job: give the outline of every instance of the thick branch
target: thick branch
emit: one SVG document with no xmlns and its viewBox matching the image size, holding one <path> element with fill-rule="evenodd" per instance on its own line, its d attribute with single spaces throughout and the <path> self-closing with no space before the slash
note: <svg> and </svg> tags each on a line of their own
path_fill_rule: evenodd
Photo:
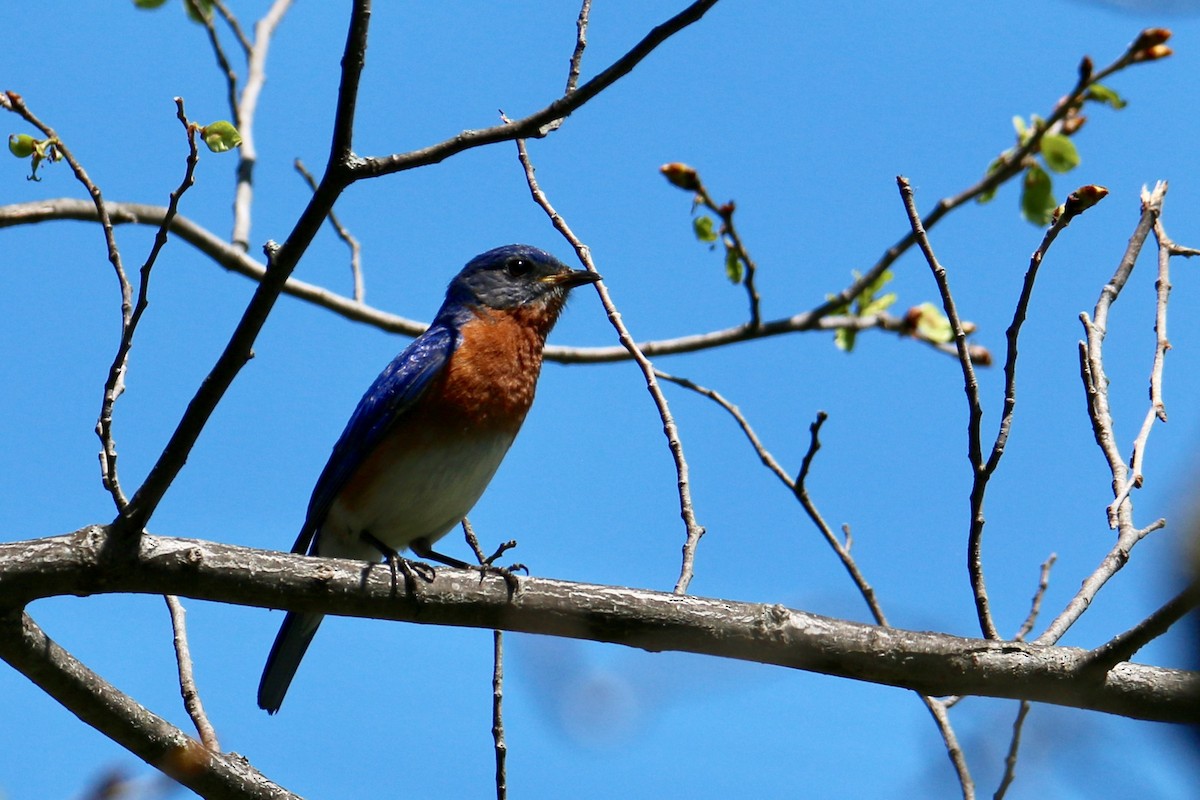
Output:
<svg viewBox="0 0 1200 800">
<path fill-rule="evenodd" d="M 528 632 L 615 643 L 656 651 L 682 651 L 770 664 L 916 690 L 924 694 L 970 694 L 1039 701 L 1156 721 L 1193 722 L 1200 720 L 1200 674 L 1129 663 L 1118 664 L 1102 675 L 1087 675 L 1088 653 L 1083 649 L 975 639 L 881 627 L 834 619 L 783 607 L 527 577 L 513 600 L 502 577 L 480 580 L 478 573 L 439 568 L 434 581 L 417 585 L 417 596 L 399 594 L 386 568 L 361 562 L 306 557 L 193 540 L 153 537 L 112 537 L 104 527 L 94 526 L 71 535 L 0 545 L 0 606 L 17 606 L 42 597 L 116 592 L 174 594 L 211 601 L 435 624 Z"/>
<path fill-rule="evenodd" d="M 15 611 L 0 616 L 0 656 L 74 714 L 136 755 L 205 798 L 237 800 L 256 798 L 263 800 L 296 800 L 296 796 L 270 782 L 239 756 L 210 752 L 182 731 L 138 704 L 89 669 L 47 636 L 26 613 Z"/>
</svg>

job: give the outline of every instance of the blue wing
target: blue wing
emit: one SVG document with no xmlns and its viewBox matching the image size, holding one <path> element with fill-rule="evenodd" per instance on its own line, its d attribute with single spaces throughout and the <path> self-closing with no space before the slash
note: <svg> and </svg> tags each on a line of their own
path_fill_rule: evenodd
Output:
<svg viewBox="0 0 1200 800">
<path fill-rule="evenodd" d="M 315 533 L 323 522 L 335 498 L 358 466 L 379 443 L 390 428 L 421 396 L 445 366 L 458 344 L 458 334 L 454 326 L 436 319 L 434 324 L 396 357 L 377 378 L 362 398 L 347 424 L 315 486 L 304 525 L 291 552 L 312 554 L 315 549 Z"/>
</svg>

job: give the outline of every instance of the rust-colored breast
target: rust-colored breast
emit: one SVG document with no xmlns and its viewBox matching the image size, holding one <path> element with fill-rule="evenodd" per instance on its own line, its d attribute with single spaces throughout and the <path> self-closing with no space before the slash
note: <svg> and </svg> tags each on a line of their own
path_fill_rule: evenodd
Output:
<svg viewBox="0 0 1200 800">
<path fill-rule="evenodd" d="M 429 402 L 422 402 L 422 411 L 427 423 L 443 428 L 483 431 L 516 431 L 522 423 L 533 401 L 542 361 L 542 351 L 546 336 L 556 316 L 551 308 L 523 307 L 504 311 L 488 309 L 479 311 L 476 317 L 461 327 L 462 340 L 441 376 L 430 389 Z"/>
</svg>

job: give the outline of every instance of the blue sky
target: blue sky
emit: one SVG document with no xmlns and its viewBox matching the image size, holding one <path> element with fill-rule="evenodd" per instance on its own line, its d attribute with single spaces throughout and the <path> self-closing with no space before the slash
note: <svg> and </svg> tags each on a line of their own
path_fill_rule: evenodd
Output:
<svg viewBox="0 0 1200 800">
<path fill-rule="evenodd" d="M 1137 220 L 1139 187 L 1168 178 L 1165 225 L 1177 242 L 1200 247 L 1200 115 L 1193 110 L 1200 53 L 1200 17 L 1076 2 L 721 4 L 530 151 L 544 190 L 591 250 L 628 325 L 640 341 L 722 328 L 745 321 L 745 293 L 724 280 L 721 259 L 692 238 L 688 197 L 657 175 L 664 161 L 694 164 L 718 200 L 736 199 L 738 227 L 757 263 L 766 319 L 811 309 L 908 230 L 893 178 L 908 175 L 923 211 L 974 182 L 1012 139 L 1012 115 L 1045 114 L 1073 84 L 1081 55 L 1106 65 L 1146 26 L 1172 27 L 1175 57 L 1125 71 L 1108 82 L 1130 102 L 1121 113 L 1094 107 L 1077 139 L 1083 162 L 1056 185 L 1104 184 L 1111 195 L 1066 230 L 1045 261 L 1022 340 L 1017 424 L 988 498 L 985 560 L 999 627 L 1013 632 L 1025 616 L 1043 559 L 1058 553 L 1045 608 L 1055 614 L 1112 544 L 1104 518 L 1110 479 L 1086 419 L 1077 366 L 1078 312 L 1092 309 Z M 508 636 L 506 715 L 513 796 L 955 796 L 954 778 L 927 713 L 911 693 L 786 670 L 600 645 Z M 818 409 L 831 414 L 809 487 L 828 519 L 853 526 L 857 559 L 896 626 L 977 634 L 964 566 L 969 481 L 961 375 L 954 360 L 888 334 L 864 334 L 850 356 L 816 332 L 660 360 L 659 367 L 717 389 L 741 407 L 771 451 L 794 473 Z M 489 795 L 491 633 L 338 618 L 325 624 L 278 717 L 257 710 L 253 691 L 281 613 L 188 602 L 198 685 L 223 743 L 293 791 L 318 798 L 405 787 L 434 798 Z M 516 556 L 540 576 L 670 590 L 683 536 L 662 428 L 633 365 L 547 366 L 527 426 L 471 519 L 486 544 L 517 537 Z M 94 423 L 118 331 L 117 291 L 98 228 L 73 222 L 2 230 L 4 330 L 0 535 L 6 541 L 63 533 L 113 516 L 98 477 Z M 406 341 L 284 297 L 150 527 L 153 532 L 283 550 L 292 544 L 314 480 L 362 390 Z M 204 31 L 184 20 L 175 2 L 154 13 L 49 2 L 7 19 L 0 81 L 59 131 L 110 199 L 162 203 L 182 175 L 184 146 L 172 97 L 201 123 L 229 115 Z M 541 108 L 561 90 L 575 34 L 572 3 L 377 4 L 354 141 L 361 154 L 399 152 Z M 517 240 L 572 254 L 530 199 L 512 145 L 499 146 L 349 189 L 336 210 L 363 245 L 368 303 L 428 320 L 452 274 L 475 252 Z M 692 592 L 866 620 L 866 609 L 838 563 L 724 413 L 704 398 L 668 388 L 692 472 L 702 540 Z M 123 483 L 141 481 L 254 290 L 176 241 L 160 260 L 115 425 Z M 1137 522 L 1168 517 L 1063 643 L 1093 647 L 1172 597 L 1196 466 L 1200 346 L 1194 266 L 1175 261 L 1165 391 L 1170 423 L 1153 430 Z M 307 196 L 291 160 L 323 165 L 347 15 L 344 3 L 297 3 L 274 38 L 256 131 L 260 157 L 251 249 L 286 236 Z M 1029 718 L 1014 797 L 1189 797 L 1197 772 L 1188 744 L 1173 728 L 1038 705 Z M 103 597 L 44 600 L 29 609 L 52 637 L 157 713 L 187 728 L 175 681 L 167 615 L 158 597 Z M 76 796 L 105 769 L 152 772 L 3 666 L 0 672 L 0 792 L 8 800 Z M 931 235 L 977 341 L 998 353 L 1038 230 L 1018 217 L 1016 185 L 948 217 Z M 1145 257 L 1113 312 L 1106 360 L 1121 447 L 1128 448 L 1144 415 L 1153 339 L 1153 261 Z M 588 78 L 683 5 L 661 2 L 595 3 L 583 71 Z M 973 698 L 952 712 L 982 794 L 996 787 L 1015 704 Z M 181 213 L 227 236 L 234 158 L 205 154 Z M 62 164 L 28 183 L 26 163 L 0 157 L 0 204 L 82 194 Z M 609 346 L 616 340 L 594 295 L 580 291 L 551 339 L 558 344 Z M 307 252 L 296 278 L 349 292 L 348 253 L 327 229 Z M 894 269 L 900 309 L 937 297 L 929 270 L 914 251 Z M 1185 664 L 1182 642 L 1170 636 L 1138 657 L 1171 667 Z M 120 229 L 127 265 L 141 262 L 153 232 Z M 1001 374 L 983 374 L 988 436 L 1000 411 Z M 246 24 L 269 4 L 233 4 Z M 442 549 L 467 556 L 453 533 Z M 4 134 L 27 128 L 7 115 Z"/>
</svg>

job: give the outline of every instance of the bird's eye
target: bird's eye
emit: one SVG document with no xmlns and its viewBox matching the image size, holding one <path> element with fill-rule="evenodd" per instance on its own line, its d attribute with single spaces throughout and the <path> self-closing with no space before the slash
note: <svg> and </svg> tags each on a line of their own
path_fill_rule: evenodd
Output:
<svg viewBox="0 0 1200 800">
<path fill-rule="evenodd" d="M 509 276 L 517 278 L 526 276 L 532 271 L 533 267 L 532 263 L 527 259 L 519 257 L 514 257 L 507 260 L 505 264 L 505 271 Z"/>
</svg>

